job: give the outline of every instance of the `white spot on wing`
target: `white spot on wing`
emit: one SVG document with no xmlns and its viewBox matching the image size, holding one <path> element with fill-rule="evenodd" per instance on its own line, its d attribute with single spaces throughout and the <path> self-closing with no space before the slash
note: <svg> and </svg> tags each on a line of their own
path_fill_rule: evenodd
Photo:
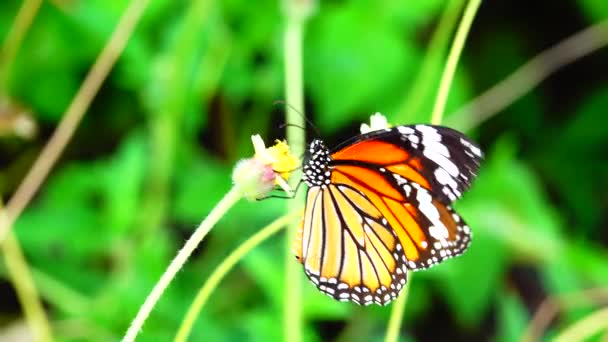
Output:
<svg viewBox="0 0 608 342">
<path fill-rule="evenodd" d="M 460 142 L 466 147 L 468 147 L 470 151 L 478 157 L 481 157 L 482 155 L 481 151 L 478 147 L 474 145 L 470 142 L 465 139 L 461 138 L 460 137 Z"/>
<path fill-rule="evenodd" d="M 432 202 L 432 196 L 425 190 L 421 188 L 418 188 L 417 197 L 419 204 L 419 210 L 427 217 L 434 227 L 429 228 L 429 231 L 435 239 L 439 239 L 447 233 L 447 229 L 441 220 L 439 212 Z M 430 230 L 434 228 L 434 231 Z M 445 231 L 445 234 L 441 233 Z"/>
<path fill-rule="evenodd" d="M 414 130 L 410 127 L 404 126 L 400 126 L 396 128 L 401 134 L 408 135 L 414 133 Z"/>
<path fill-rule="evenodd" d="M 457 177 L 460 173 L 458 168 L 451 160 L 447 158 L 443 155 L 435 150 L 434 149 L 425 147 L 423 152 L 424 156 L 430 159 L 442 168 L 445 169 L 448 173 L 454 177 Z"/>
<path fill-rule="evenodd" d="M 457 184 L 455 180 L 442 168 L 437 168 L 434 172 L 434 174 L 439 183 L 441 184 L 450 186 L 453 190 L 457 188 Z"/>
<path fill-rule="evenodd" d="M 437 129 L 431 126 L 423 125 L 415 125 L 416 129 L 422 134 L 422 143 L 424 146 L 423 154 L 444 169 L 451 175 L 455 177 L 459 175 L 459 171 L 456 165 L 449 159 L 450 155 L 448 149 L 441 141 L 441 136 L 438 132 Z"/>
<path fill-rule="evenodd" d="M 448 230 L 444 227 L 440 228 L 441 227 L 432 226 L 430 227 L 429 228 L 429 232 L 432 237 L 437 240 L 447 239 L 449 236 Z"/>
</svg>

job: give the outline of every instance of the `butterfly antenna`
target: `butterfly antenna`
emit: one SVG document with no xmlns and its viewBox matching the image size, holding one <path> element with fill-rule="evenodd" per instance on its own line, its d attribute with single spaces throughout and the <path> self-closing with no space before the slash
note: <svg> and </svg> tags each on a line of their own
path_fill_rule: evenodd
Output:
<svg viewBox="0 0 608 342">
<path fill-rule="evenodd" d="M 299 128 L 303 130 L 305 130 L 305 127 L 300 126 L 300 125 L 284 123 L 284 124 L 279 125 L 279 128 L 284 129 L 282 128 L 289 127 L 295 127 Z"/>
<path fill-rule="evenodd" d="M 301 112 L 293 106 L 283 100 L 277 100 L 273 102 L 273 105 L 283 105 L 291 109 L 295 112 L 299 114 L 313 130 L 316 136 L 316 138 L 320 138 L 321 135 L 319 131 L 315 125 Z M 294 124 L 282 124 L 281 128 L 289 126 L 298 127 L 304 129 L 306 128 L 304 128 Z"/>
<path fill-rule="evenodd" d="M 271 195 L 256 199 L 258 201 L 260 201 L 273 198 L 290 199 L 296 198 L 295 197 L 296 195 L 300 187 L 300 186 L 303 182 L 301 179 L 297 184 L 291 195 Z"/>
</svg>

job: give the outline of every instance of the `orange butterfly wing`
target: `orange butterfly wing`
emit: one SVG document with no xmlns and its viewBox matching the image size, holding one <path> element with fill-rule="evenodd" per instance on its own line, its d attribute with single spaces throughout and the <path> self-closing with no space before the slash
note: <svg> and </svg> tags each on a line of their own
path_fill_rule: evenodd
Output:
<svg viewBox="0 0 608 342">
<path fill-rule="evenodd" d="M 398 239 L 380 212 L 362 193 L 345 185 L 330 185 L 325 188 L 313 187 L 308 191 L 305 215 L 297 234 L 294 250 L 297 259 L 304 264 L 306 275 L 321 291 L 341 301 L 353 301 L 359 304 L 368 305 L 372 303 L 383 305 L 395 299 L 406 283 L 407 272 L 406 259 Z"/>
<path fill-rule="evenodd" d="M 393 230 L 404 249 L 404 253 L 407 260 L 407 267 L 412 270 L 429 267 L 447 258 L 461 254 L 469 245 L 471 232 L 469 228 L 460 217 L 450 207 L 433 198 L 427 189 L 416 183 L 405 181 L 401 184 L 402 188 L 406 188 L 404 196 L 394 196 L 398 191 L 386 186 L 387 180 L 376 183 L 362 183 L 359 178 L 367 173 L 355 173 L 351 168 L 336 167 L 332 174 L 332 183 L 336 183 L 355 186 L 364 193 L 387 221 L 389 227 Z"/>
</svg>

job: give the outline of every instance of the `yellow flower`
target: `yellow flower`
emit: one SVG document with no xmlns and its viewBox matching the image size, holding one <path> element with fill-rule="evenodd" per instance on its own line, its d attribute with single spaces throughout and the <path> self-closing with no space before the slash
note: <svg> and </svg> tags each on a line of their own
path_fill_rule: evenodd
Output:
<svg viewBox="0 0 608 342">
<path fill-rule="evenodd" d="M 235 167 L 233 174 L 233 181 L 241 190 L 244 196 L 250 200 L 257 199 L 264 197 L 276 186 L 281 187 L 289 196 L 293 193 L 287 181 L 291 171 L 297 168 L 298 164 L 298 159 L 290 153 L 289 147 L 285 142 L 277 140 L 273 146 L 267 148 L 259 135 L 252 136 L 255 153 L 253 158 L 241 160 Z"/>
<path fill-rule="evenodd" d="M 255 158 L 257 158 L 264 163 L 272 166 L 273 170 L 281 176 L 284 180 L 288 179 L 290 172 L 297 168 L 298 164 L 298 159 L 289 152 L 289 147 L 285 141 L 276 140 L 275 145 L 268 148 L 266 148 L 262 139 L 259 135 L 252 136 L 252 141 L 255 151 Z"/>
</svg>

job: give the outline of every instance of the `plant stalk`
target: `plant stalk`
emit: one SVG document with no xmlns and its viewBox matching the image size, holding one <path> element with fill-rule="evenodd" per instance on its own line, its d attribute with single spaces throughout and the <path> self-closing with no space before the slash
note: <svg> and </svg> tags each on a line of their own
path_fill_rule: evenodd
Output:
<svg viewBox="0 0 608 342">
<path fill-rule="evenodd" d="M 241 197 L 241 192 L 237 187 L 233 187 L 216 206 L 196 229 L 192 236 L 188 239 L 183 247 L 172 261 L 142 305 L 126 333 L 122 341 L 134 341 L 136 337 L 150 313 L 174 277 L 210 230 L 219 220 Z"/>
<path fill-rule="evenodd" d="M 408 283 L 403 290 L 398 299 L 394 302 L 388 324 L 387 331 L 385 338 L 385 342 L 394 342 L 398 341 L 399 333 L 405 310 L 406 303 L 409 295 L 409 284 L 412 280 L 412 273 L 410 273 Z"/>
<path fill-rule="evenodd" d="M 558 335 L 554 340 L 556 342 L 582 341 L 586 341 L 596 334 L 604 330 L 608 329 L 608 308 L 603 308 L 574 323 L 574 324 Z"/>
<path fill-rule="evenodd" d="M 219 283 L 234 266 L 249 252 L 254 248 L 282 229 L 293 220 L 295 216 L 301 215 L 301 212 L 297 211 L 288 214 L 277 219 L 259 231 L 244 242 L 227 257 L 222 262 L 213 272 L 202 286 L 190 307 L 179 329 L 175 338 L 175 342 L 184 342 L 189 336 L 195 321 L 199 315 L 211 294 L 217 287 Z"/>
<path fill-rule="evenodd" d="M 459 16 L 466 0 L 451 0 L 446 6 L 441 16 L 439 23 L 432 36 L 421 66 L 412 84 L 414 85 L 402 105 L 398 113 L 399 122 L 407 123 L 412 121 L 419 112 L 424 112 L 429 110 L 426 103 L 430 96 L 432 91 L 436 86 L 438 81 L 437 77 L 446 51 L 450 43 L 450 39 L 458 21 Z"/>
<path fill-rule="evenodd" d="M 0 54 L 0 95 L 8 91 L 12 70 L 18 52 L 23 40 L 42 4 L 43 0 L 24 0 L 19 10 L 3 44 Z"/>
<path fill-rule="evenodd" d="M 284 5 L 285 18 L 284 47 L 285 89 L 286 102 L 289 106 L 286 106 L 287 140 L 293 155 L 303 155 L 305 146 L 305 131 L 298 127 L 306 127 L 304 111 L 302 52 L 303 34 L 305 22 L 312 12 L 315 4 L 313 0 L 308 1 L 294 0 L 285 0 Z M 286 235 L 285 250 L 285 292 L 283 305 L 284 315 L 284 340 L 292 342 L 298 342 L 302 341 L 301 290 L 301 266 L 293 260 L 292 245 L 296 232 L 296 226 L 291 226 Z M 297 193 L 295 198 L 287 203 L 287 212 L 301 211 L 303 204 L 303 197 Z M 292 179 L 299 179 L 302 174 L 299 170 L 293 173 Z"/>
<path fill-rule="evenodd" d="M 53 341 L 52 333 L 48 318 L 43 307 L 40 297 L 32 276 L 31 271 L 24 256 L 18 241 L 13 232 L 9 232 L 7 237 L 0 245 L 0 250 L 4 256 L 7 271 L 9 278 L 15 289 L 18 298 L 25 315 L 26 320 L 37 341 L 42 341 L 44 342 Z M 0 215 L 5 215 L 5 212 L 0 204 Z"/>
<path fill-rule="evenodd" d="M 456 68 L 462 52 L 467 37 L 474 18 L 478 10 L 482 0 L 470 0 L 467 4 L 462 18 L 459 25 L 453 42 L 450 50 L 444 71 L 441 80 L 431 119 L 431 124 L 437 124 L 441 123 L 448 97 L 450 88 L 455 74 Z"/>
</svg>

